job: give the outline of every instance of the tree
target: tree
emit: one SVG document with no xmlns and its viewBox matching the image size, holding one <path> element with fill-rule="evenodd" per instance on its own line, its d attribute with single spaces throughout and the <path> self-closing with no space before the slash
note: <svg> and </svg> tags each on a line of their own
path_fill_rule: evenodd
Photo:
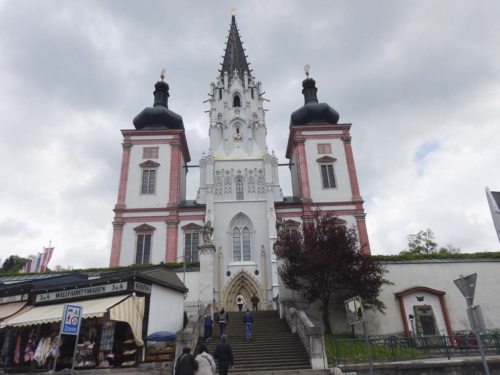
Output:
<svg viewBox="0 0 500 375">
<path fill-rule="evenodd" d="M 281 228 L 278 233 L 278 239 L 274 246 L 274 251 L 280 263 L 278 270 L 280 276 L 286 287 L 290 289 L 300 291 L 309 302 L 319 300 L 322 307 L 322 316 L 326 332 L 331 333 L 329 314 L 330 305 L 342 306 L 345 300 L 359 294 L 363 300 L 366 308 L 377 308 L 380 312 L 385 308 L 384 304 L 377 298 L 384 280 L 385 268 L 372 257 L 359 251 L 358 241 L 355 228 L 346 228 L 337 217 L 330 215 L 321 215 L 318 211 L 310 224 L 303 225 L 301 231 L 288 231 Z"/>
<path fill-rule="evenodd" d="M 425 231 L 421 230 L 417 233 L 408 235 L 408 249 L 400 252 L 401 255 L 408 254 L 453 254 L 460 253 L 460 248 L 454 246 L 449 244 L 445 247 L 438 248 L 438 244 L 435 241 L 435 236 L 432 230 L 428 228 Z"/>
<path fill-rule="evenodd" d="M 2 266 L 1 271 L 5 273 L 9 272 L 13 273 L 21 271 L 28 260 L 27 258 L 20 257 L 16 255 L 12 255 L 5 259 L 5 260 Z"/>
</svg>

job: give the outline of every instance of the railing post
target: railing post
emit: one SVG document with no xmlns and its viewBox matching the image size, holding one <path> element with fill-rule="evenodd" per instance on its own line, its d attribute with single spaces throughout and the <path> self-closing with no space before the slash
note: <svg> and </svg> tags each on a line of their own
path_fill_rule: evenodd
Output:
<svg viewBox="0 0 500 375">
<path fill-rule="evenodd" d="M 445 349 L 446 355 L 448 360 L 450 360 L 450 352 L 447 338 L 443 333 L 442 338 Z"/>
</svg>

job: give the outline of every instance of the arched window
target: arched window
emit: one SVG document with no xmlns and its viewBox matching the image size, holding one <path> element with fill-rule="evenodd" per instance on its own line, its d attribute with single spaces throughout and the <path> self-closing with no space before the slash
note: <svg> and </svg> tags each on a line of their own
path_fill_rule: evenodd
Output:
<svg viewBox="0 0 500 375">
<path fill-rule="evenodd" d="M 235 95 L 233 99 L 233 107 L 241 107 L 241 104 L 239 95 Z"/>
<path fill-rule="evenodd" d="M 243 200 L 244 198 L 244 189 L 243 182 L 239 177 L 236 181 L 236 200 Z"/>
<path fill-rule="evenodd" d="M 229 230 L 234 262 L 240 262 L 242 261 L 247 262 L 252 260 L 252 239 L 253 227 L 252 223 L 248 217 L 242 213 L 239 213 L 231 222 Z"/>
<path fill-rule="evenodd" d="M 233 261 L 251 261 L 251 251 L 250 230 L 245 226 L 242 231 L 238 228 L 234 228 L 233 233 Z"/>
</svg>

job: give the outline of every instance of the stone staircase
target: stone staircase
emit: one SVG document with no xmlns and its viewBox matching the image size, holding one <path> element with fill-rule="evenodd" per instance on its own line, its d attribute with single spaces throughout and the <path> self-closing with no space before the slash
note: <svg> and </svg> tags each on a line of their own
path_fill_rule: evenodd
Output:
<svg viewBox="0 0 500 375">
<path fill-rule="evenodd" d="M 277 311 L 256 311 L 252 313 L 254 319 L 252 341 L 246 342 L 245 329 L 243 322 L 243 312 L 230 312 L 226 333 L 233 352 L 235 365 L 230 371 L 231 375 L 252 373 L 252 375 L 269 374 L 319 374 L 312 371 L 308 355 L 297 334 L 291 332 L 285 320 L 280 319 Z M 218 325 L 214 325 L 213 338 L 207 343 L 200 339 L 198 345 L 205 344 L 212 355 L 219 340 L 220 333 Z"/>
</svg>

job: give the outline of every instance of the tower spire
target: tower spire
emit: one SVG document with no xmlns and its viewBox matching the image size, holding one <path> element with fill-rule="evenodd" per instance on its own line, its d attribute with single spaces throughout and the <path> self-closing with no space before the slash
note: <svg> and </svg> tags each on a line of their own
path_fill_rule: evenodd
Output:
<svg viewBox="0 0 500 375">
<path fill-rule="evenodd" d="M 248 64 L 235 19 L 235 12 L 233 8 L 231 19 L 230 31 L 226 45 L 225 53 L 221 71 L 221 77 L 224 77 L 224 72 L 228 72 L 229 76 L 232 77 L 236 71 L 242 80 L 245 71 L 250 72 Z"/>
</svg>

